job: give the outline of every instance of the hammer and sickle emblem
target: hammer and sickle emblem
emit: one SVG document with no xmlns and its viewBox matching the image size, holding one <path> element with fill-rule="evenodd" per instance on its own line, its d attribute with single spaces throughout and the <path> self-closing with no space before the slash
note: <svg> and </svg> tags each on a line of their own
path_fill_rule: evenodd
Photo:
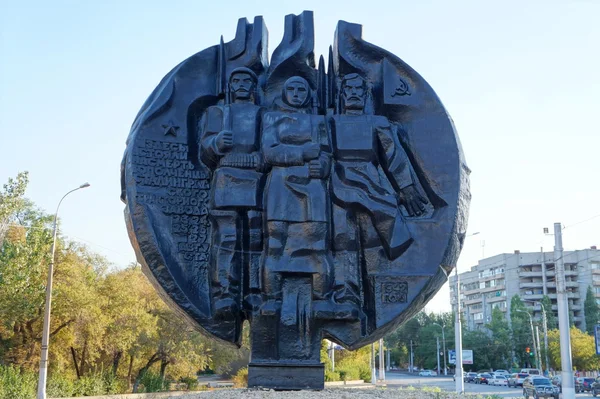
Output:
<svg viewBox="0 0 600 399">
<path fill-rule="evenodd" d="M 410 95 L 411 94 L 409 90 L 408 85 L 401 79 L 400 78 L 397 86 L 391 96 L 393 97 L 398 96 Z"/>
</svg>

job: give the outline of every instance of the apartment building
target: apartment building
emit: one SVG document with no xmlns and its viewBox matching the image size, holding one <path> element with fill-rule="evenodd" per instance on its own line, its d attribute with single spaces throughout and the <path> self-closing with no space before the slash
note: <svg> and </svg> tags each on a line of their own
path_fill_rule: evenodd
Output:
<svg viewBox="0 0 600 399">
<path fill-rule="evenodd" d="M 515 295 L 519 295 L 535 319 L 542 317 L 539 302 L 545 294 L 552 300 L 552 312 L 557 313 L 556 277 L 554 252 L 535 252 L 523 253 L 516 250 L 513 254 L 506 253 L 483 259 L 468 272 L 460 273 L 459 278 L 461 286 L 460 293 L 460 302 L 466 328 L 473 330 L 480 328 L 490 321 L 493 307 L 503 311 L 510 321 L 510 300 Z M 588 286 L 591 286 L 596 298 L 596 302 L 600 304 L 600 251 L 595 246 L 588 249 L 563 252 L 567 294 L 571 315 L 576 326 L 585 330 L 584 303 Z M 456 311 L 456 278 L 453 273 L 449 279 L 450 297 L 453 311 Z"/>
</svg>

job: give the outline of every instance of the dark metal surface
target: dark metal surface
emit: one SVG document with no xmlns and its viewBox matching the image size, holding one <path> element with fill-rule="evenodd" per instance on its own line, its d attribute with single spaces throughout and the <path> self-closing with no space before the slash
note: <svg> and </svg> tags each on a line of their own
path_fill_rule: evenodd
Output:
<svg viewBox="0 0 600 399">
<path fill-rule="evenodd" d="M 396 56 L 363 40 L 360 25 L 339 21 L 326 68 L 323 56 L 316 67 L 313 52 L 314 37 L 312 12 L 286 16 L 284 37 L 268 63 L 266 26 L 260 16 L 251 24 L 240 18 L 234 40 L 205 49 L 184 61 L 167 74 L 142 107 L 133 124 L 122 164 L 122 194 L 130 238 L 145 272 L 166 301 L 199 330 L 240 346 L 242 322 L 250 320 L 252 353 L 248 384 L 279 389 L 323 389 L 323 371 L 319 357 L 321 338 L 328 338 L 351 350 L 377 340 L 419 311 L 443 284 L 456 263 L 464 239 L 470 198 L 468 170 L 450 117 L 427 82 Z"/>
</svg>

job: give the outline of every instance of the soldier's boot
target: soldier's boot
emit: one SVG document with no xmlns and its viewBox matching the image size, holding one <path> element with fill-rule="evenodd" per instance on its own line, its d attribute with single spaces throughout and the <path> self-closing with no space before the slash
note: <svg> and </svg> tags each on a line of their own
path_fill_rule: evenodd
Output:
<svg viewBox="0 0 600 399">
<path fill-rule="evenodd" d="M 239 249 L 239 245 L 240 241 L 238 237 L 240 230 L 240 223 L 238 215 L 236 211 L 212 210 L 210 216 L 213 234 L 211 260 L 213 287 L 213 296 L 214 300 L 213 304 L 214 316 L 216 320 L 230 320 L 236 318 L 239 310 L 238 302 L 240 281 L 241 253 Z"/>
</svg>

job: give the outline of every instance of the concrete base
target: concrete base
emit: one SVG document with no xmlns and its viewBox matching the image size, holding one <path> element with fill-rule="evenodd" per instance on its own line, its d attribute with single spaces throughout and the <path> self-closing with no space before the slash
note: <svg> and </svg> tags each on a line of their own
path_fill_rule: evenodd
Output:
<svg viewBox="0 0 600 399">
<path fill-rule="evenodd" d="M 305 389 L 314 390 L 324 390 L 324 364 L 311 365 L 293 364 L 263 363 L 250 363 L 248 370 L 248 388 L 265 388 L 279 390 L 301 390 Z"/>
</svg>

